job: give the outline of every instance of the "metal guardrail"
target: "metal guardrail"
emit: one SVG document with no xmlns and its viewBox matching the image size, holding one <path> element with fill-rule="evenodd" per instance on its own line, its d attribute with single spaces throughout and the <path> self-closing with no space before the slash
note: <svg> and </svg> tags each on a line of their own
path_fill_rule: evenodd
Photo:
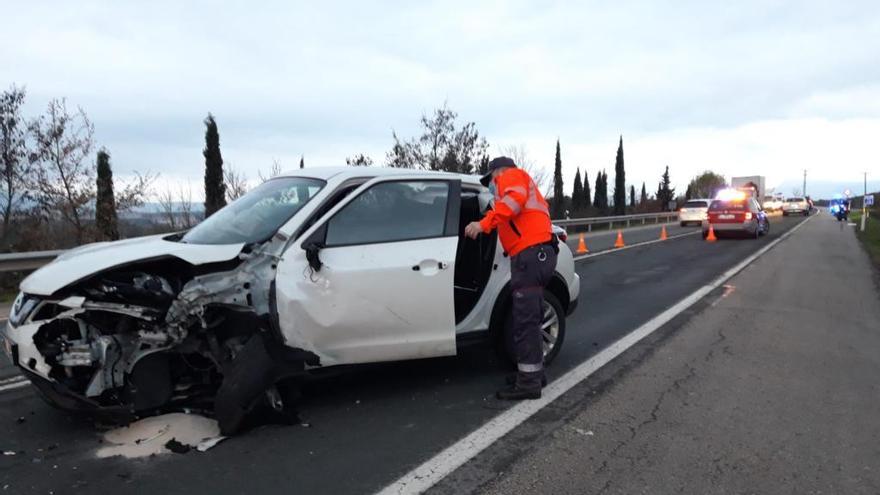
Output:
<svg viewBox="0 0 880 495">
<path fill-rule="evenodd" d="M 643 225 L 649 223 L 658 224 L 662 222 L 678 221 L 678 211 L 671 212 L 651 213 L 629 215 L 596 217 L 591 217 L 576 219 L 553 220 L 553 223 L 561 227 L 581 227 L 585 226 L 587 232 L 591 232 L 596 225 L 606 225 L 609 230 L 613 228 L 615 224 L 622 225 L 629 227 L 634 224 L 639 225 Z"/>
<path fill-rule="evenodd" d="M 50 250 L 48 251 L 38 251 L 18 253 L 10 253 L 0 254 L 0 272 L 30 271 L 38 268 L 50 262 L 66 250 Z"/>
<path fill-rule="evenodd" d="M 587 232 L 592 231 L 594 225 L 607 225 L 610 230 L 616 224 L 624 224 L 628 227 L 635 224 L 658 223 L 662 220 L 671 221 L 678 218 L 678 212 L 664 212 L 662 213 L 653 213 L 617 216 L 593 217 L 575 219 L 553 220 L 554 224 L 564 227 L 586 227 Z M 66 250 L 50 250 L 29 252 L 0 254 L 0 272 L 28 271 L 37 269 L 53 260 Z"/>
</svg>

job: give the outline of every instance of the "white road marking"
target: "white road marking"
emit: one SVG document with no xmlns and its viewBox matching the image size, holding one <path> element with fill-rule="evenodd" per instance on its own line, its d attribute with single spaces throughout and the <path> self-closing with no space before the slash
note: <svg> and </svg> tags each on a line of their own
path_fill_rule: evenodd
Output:
<svg viewBox="0 0 880 495">
<path fill-rule="evenodd" d="M 0 379 L 0 385 L 4 385 L 9 383 L 21 381 L 27 379 L 23 376 L 21 375 L 17 375 L 15 376 L 9 377 L 4 379 Z"/>
<path fill-rule="evenodd" d="M 378 492 L 382 495 L 418 494 L 427 490 L 504 436 L 526 420 L 615 358 L 668 322 L 724 283 L 768 251 L 791 235 L 808 221 L 810 217 L 722 274 L 709 284 L 702 287 L 579 365 L 548 385 L 543 391 L 541 399 L 520 402 L 491 419 L 486 423 Z"/>
<path fill-rule="evenodd" d="M 618 248 L 613 248 L 592 253 L 576 256 L 572 259 L 576 261 L 580 260 L 613 253 L 636 247 L 662 242 L 699 233 L 701 231 L 694 231 L 667 237 L 669 238 L 663 240 L 659 239 L 637 243 Z"/>
<path fill-rule="evenodd" d="M 0 387 L 0 392 L 3 392 L 20 388 L 30 385 L 30 382 L 26 379 L 22 377 L 19 381 L 12 381 L 8 383 L 3 383 Z"/>
</svg>

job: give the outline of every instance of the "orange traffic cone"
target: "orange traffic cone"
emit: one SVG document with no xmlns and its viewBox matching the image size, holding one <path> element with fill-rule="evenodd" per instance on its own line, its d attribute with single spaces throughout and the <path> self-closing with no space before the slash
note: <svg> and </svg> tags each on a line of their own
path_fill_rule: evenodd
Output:
<svg viewBox="0 0 880 495">
<path fill-rule="evenodd" d="M 666 240 L 667 240 L 667 232 L 665 226 L 666 225 L 663 225 L 661 230 L 660 239 L 661 241 Z"/>
<path fill-rule="evenodd" d="M 618 230 L 618 233 L 617 238 L 614 245 L 615 248 L 621 248 L 625 246 L 623 238 L 622 231 Z"/>
<path fill-rule="evenodd" d="M 577 249 L 577 254 L 585 254 L 589 253 L 589 251 L 585 243 L 584 233 L 581 233 L 579 239 L 579 243 Z"/>
<path fill-rule="evenodd" d="M 714 242 L 718 240 L 714 232 L 714 228 L 710 223 L 708 234 L 706 238 L 706 241 L 710 242 Z"/>
</svg>

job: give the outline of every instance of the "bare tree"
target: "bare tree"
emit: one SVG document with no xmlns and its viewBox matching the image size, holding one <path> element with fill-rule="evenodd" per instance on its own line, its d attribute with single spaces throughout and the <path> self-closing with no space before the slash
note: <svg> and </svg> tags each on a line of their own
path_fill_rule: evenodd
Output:
<svg viewBox="0 0 880 495">
<path fill-rule="evenodd" d="M 199 222 L 198 220 L 193 212 L 192 189 L 190 184 L 188 181 L 185 188 L 182 184 L 178 190 L 178 202 L 181 219 L 181 226 L 185 229 L 189 229 Z"/>
<path fill-rule="evenodd" d="M 247 193 L 248 189 L 248 182 L 244 173 L 236 169 L 232 164 L 227 162 L 223 172 L 225 185 L 226 197 L 227 202 L 231 202 Z"/>
<path fill-rule="evenodd" d="M 148 172 L 144 174 L 134 171 L 134 177 L 126 181 L 121 181 L 121 187 L 116 189 L 115 196 L 116 208 L 118 212 L 125 212 L 144 205 L 151 194 L 153 184 L 160 175 Z"/>
<path fill-rule="evenodd" d="M 21 108 L 25 99 L 25 90 L 14 86 L 0 94 L 0 197 L 2 212 L 3 229 L 0 239 L 4 248 L 9 242 L 10 230 L 14 217 L 30 197 L 27 187 L 31 169 L 27 146 L 27 126 L 21 114 Z"/>
<path fill-rule="evenodd" d="M 175 198 L 171 188 L 164 188 L 156 194 L 156 199 L 159 204 L 160 210 L 166 222 L 172 230 L 176 230 L 178 222 L 176 216 Z"/>
<path fill-rule="evenodd" d="M 34 155 L 36 163 L 33 184 L 38 202 L 45 215 L 51 218 L 58 215 L 73 228 L 77 244 L 82 244 L 86 238 L 87 225 L 86 220 L 95 195 L 94 164 L 87 160 L 94 146 L 94 127 L 83 110 L 79 106 L 73 114 L 68 111 L 65 99 L 52 99 L 49 104 L 46 113 L 30 126 L 36 147 Z"/>
<path fill-rule="evenodd" d="M 432 116 L 422 115 L 421 120 L 422 134 L 418 137 L 403 141 L 393 132 L 394 143 L 391 150 L 386 154 L 386 164 L 392 167 L 432 170 L 441 170 L 468 174 L 474 173 L 488 145 L 485 139 L 479 135 L 474 122 L 469 122 L 457 129 L 456 124 L 457 114 L 444 103 L 443 107 L 436 109 Z"/>
<path fill-rule="evenodd" d="M 282 166 L 280 162 L 276 159 L 274 159 L 271 167 L 269 172 L 267 176 L 263 175 L 262 171 L 258 171 L 258 176 L 261 182 L 264 182 L 268 180 L 281 174 L 282 170 Z"/>
<path fill-rule="evenodd" d="M 164 188 L 155 195 L 159 204 L 161 213 L 171 230 L 185 230 L 190 228 L 197 223 L 192 211 L 192 191 L 191 186 L 188 181 L 185 186 L 181 184 L 176 191 L 169 187 Z"/>
<path fill-rule="evenodd" d="M 516 165 L 526 171 L 532 178 L 540 190 L 543 190 L 548 181 L 549 176 L 546 170 L 529 157 L 528 151 L 525 145 L 521 143 L 503 146 L 499 148 L 499 153 L 512 159 Z"/>
<path fill-rule="evenodd" d="M 372 166 L 373 160 L 368 156 L 360 152 L 359 154 L 346 158 L 346 164 L 349 166 Z"/>
</svg>

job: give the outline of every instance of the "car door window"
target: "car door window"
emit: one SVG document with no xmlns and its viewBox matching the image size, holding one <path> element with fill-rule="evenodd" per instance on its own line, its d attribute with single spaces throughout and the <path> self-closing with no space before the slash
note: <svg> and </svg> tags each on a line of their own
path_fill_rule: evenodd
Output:
<svg viewBox="0 0 880 495">
<path fill-rule="evenodd" d="M 449 189 L 449 183 L 444 181 L 396 181 L 376 184 L 359 195 L 339 211 L 328 221 L 325 242 L 325 247 L 390 242 L 439 237 L 444 236 Z"/>
</svg>

